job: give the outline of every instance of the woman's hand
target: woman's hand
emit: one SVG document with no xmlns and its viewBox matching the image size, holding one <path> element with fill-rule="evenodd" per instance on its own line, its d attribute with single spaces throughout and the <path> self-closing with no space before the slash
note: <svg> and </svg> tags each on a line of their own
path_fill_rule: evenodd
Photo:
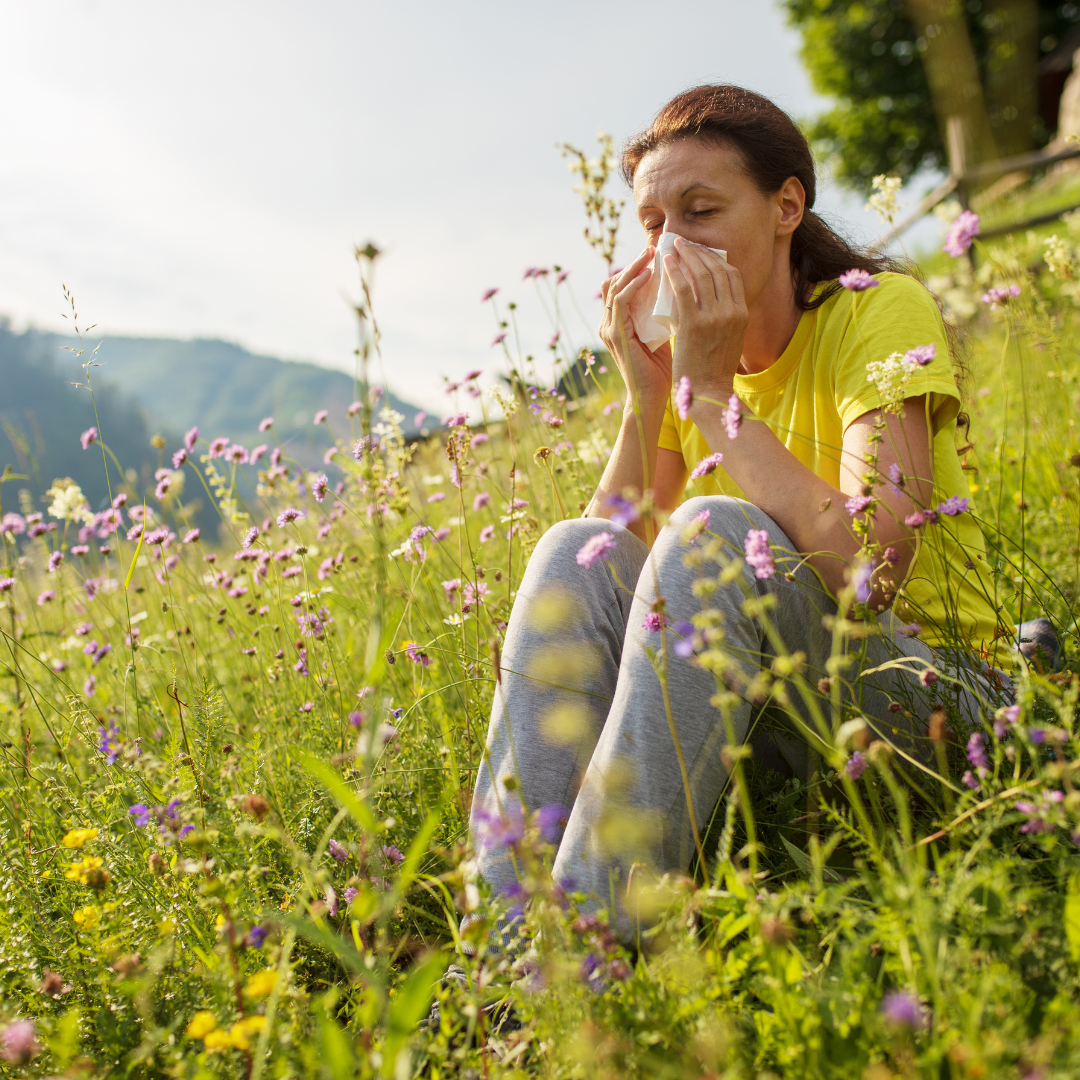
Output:
<svg viewBox="0 0 1080 1080">
<path fill-rule="evenodd" d="M 712 251 L 679 238 L 675 243 L 678 256 L 666 256 L 665 266 L 678 302 L 679 322 L 672 364 L 672 377 L 675 381 L 688 376 L 695 397 L 706 397 L 724 403 L 733 391 L 733 381 L 740 364 L 749 317 L 740 271 Z"/>
<path fill-rule="evenodd" d="M 611 354 L 625 382 L 628 393 L 628 405 L 635 404 L 647 412 L 664 408 L 669 397 L 672 379 L 670 348 L 666 343 L 654 352 L 647 349 L 637 337 L 630 314 L 631 305 L 640 292 L 648 286 L 652 272 L 651 263 L 656 250 L 650 245 L 639 257 L 616 276 L 604 282 L 602 292 L 605 310 L 599 329 L 600 337 Z"/>
</svg>

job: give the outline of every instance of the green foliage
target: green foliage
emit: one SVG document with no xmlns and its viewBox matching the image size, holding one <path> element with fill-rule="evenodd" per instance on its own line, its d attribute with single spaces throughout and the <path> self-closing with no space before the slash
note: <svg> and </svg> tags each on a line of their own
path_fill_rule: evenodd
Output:
<svg viewBox="0 0 1080 1080">
<path fill-rule="evenodd" d="M 837 100 L 834 107 L 808 123 L 808 136 L 840 182 L 868 195 L 873 175 L 890 174 L 906 178 L 922 168 L 947 169 L 947 156 L 939 124 L 935 116 L 921 56 L 925 46 L 916 33 L 901 0 L 783 0 L 790 22 L 802 35 L 801 57 L 817 92 Z M 1076 5 L 1039 0 L 1040 57 L 1053 50 L 1080 19 Z M 989 29 L 994 18 L 991 3 L 977 0 L 964 6 L 972 42 L 984 83 L 989 59 Z M 1037 121 L 1032 136 L 1040 146 L 1054 134 Z"/>
</svg>

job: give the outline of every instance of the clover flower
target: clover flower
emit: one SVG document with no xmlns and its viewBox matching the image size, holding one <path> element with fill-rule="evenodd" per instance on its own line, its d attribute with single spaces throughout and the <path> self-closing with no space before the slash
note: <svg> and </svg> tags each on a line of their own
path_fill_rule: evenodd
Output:
<svg viewBox="0 0 1080 1080">
<path fill-rule="evenodd" d="M 98 438 L 98 431 L 95 426 L 91 426 L 81 434 L 80 441 L 83 449 L 86 450 Z"/>
<path fill-rule="evenodd" d="M 591 536 L 579 550 L 576 555 L 576 563 L 590 570 L 598 560 L 602 559 L 617 548 L 617 538 L 610 532 L 604 531 Z"/>
<path fill-rule="evenodd" d="M 688 414 L 693 402 L 693 394 L 689 378 L 684 375 L 679 380 L 674 393 L 674 403 L 680 419 L 684 421 L 688 419 Z"/>
<path fill-rule="evenodd" d="M 978 215 L 969 210 L 964 210 L 950 226 L 947 232 L 943 246 L 943 250 L 952 257 L 957 258 L 965 254 L 971 247 L 975 237 L 980 231 L 980 221 Z"/>
<path fill-rule="evenodd" d="M 723 459 L 722 453 L 717 452 L 709 455 L 699 461 L 690 474 L 691 479 L 697 479 L 711 474 L 722 463 Z"/>
<path fill-rule="evenodd" d="M 744 550 L 747 564 L 754 568 L 756 578 L 763 580 L 770 578 L 775 571 L 775 566 L 768 542 L 769 538 L 767 530 L 750 529 L 744 541 Z"/>
<path fill-rule="evenodd" d="M 345 862 L 349 856 L 348 850 L 340 843 L 334 839 L 330 839 L 328 843 L 329 852 L 333 858 L 340 862 Z"/>
<path fill-rule="evenodd" d="M 853 781 L 857 781 L 862 775 L 867 765 L 867 759 L 860 751 L 856 750 L 848 759 L 844 767 L 844 771 L 846 776 Z"/>
<path fill-rule="evenodd" d="M 656 611 L 651 611 L 646 615 L 641 628 L 651 632 L 659 632 L 670 622 L 664 613 Z"/>
<path fill-rule="evenodd" d="M 853 292 L 860 292 L 875 287 L 881 284 L 869 272 L 860 268 L 853 268 L 839 275 L 838 281 L 842 287 Z"/>
</svg>

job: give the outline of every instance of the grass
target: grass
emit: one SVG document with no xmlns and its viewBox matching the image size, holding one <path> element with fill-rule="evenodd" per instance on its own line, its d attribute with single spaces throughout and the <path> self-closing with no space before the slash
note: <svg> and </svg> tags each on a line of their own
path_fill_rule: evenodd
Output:
<svg viewBox="0 0 1080 1080">
<path fill-rule="evenodd" d="M 365 378 L 379 338 L 365 286 L 357 409 L 328 417 L 338 448 L 325 497 L 287 456 L 243 469 L 199 441 L 161 496 L 128 487 L 104 432 L 90 446 L 127 502 L 119 532 L 86 521 L 80 496 L 62 483 L 52 509 L 21 504 L 3 534 L 0 670 L 0 1002 L 6 1075 L 184 1077 L 635 1076 L 1066 1077 L 1080 1068 L 1080 876 L 1076 663 L 1057 673 L 1021 667 L 1016 720 L 985 715 L 986 776 L 970 791 L 963 738 L 941 736 L 942 776 L 915 789 L 885 744 L 862 745 L 870 764 L 857 782 L 843 768 L 858 740 L 841 709 L 831 715 L 821 772 L 808 784 L 778 782 L 751 759 L 738 760 L 697 877 L 669 878 L 650 894 L 657 924 L 629 950 L 549 883 L 550 849 L 532 825 L 518 845 L 533 949 L 512 963 L 483 947 L 498 908 L 471 873 L 466 824 L 473 775 L 479 766 L 501 636 L 530 550 L 549 524 L 578 512 L 593 490 L 618 426 L 617 391 L 599 362 L 578 400 L 543 391 L 532 360 L 515 342 L 515 306 L 494 308 L 517 380 L 497 401 L 468 379 L 449 404 L 472 419 L 409 447 Z M 1080 396 L 1072 268 L 1049 274 L 1028 240 L 984 248 L 976 281 L 948 268 L 976 303 L 969 326 L 973 449 L 967 451 L 972 498 L 991 552 L 1005 621 L 1047 613 L 1076 657 L 1080 469 L 1071 464 Z M 185 541 L 195 495 L 221 510 L 221 536 Z M 977 299 L 987 283 L 1021 283 L 1020 299 L 992 314 Z M 576 354 L 561 320 L 562 337 L 541 355 L 566 371 Z M 566 292 L 551 274 L 533 280 L 550 312 Z M 437 983 L 451 960 L 464 967 L 464 986 Z M 7 473 L 1 491 L 10 514 L 20 480 Z M 508 1000 L 522 1026 L 498 1025 Z M 35 512 L 56 528 L 33 537 Z M 378 252 L 359 252 L 364 281 Z M 421 1027 L 436 993 L 440 1020 Z"/>
</svg>

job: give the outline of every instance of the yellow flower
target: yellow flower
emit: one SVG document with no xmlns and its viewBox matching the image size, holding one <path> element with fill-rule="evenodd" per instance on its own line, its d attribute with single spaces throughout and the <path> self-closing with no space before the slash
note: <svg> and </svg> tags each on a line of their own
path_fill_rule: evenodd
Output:
<svg viewBox="0 0 1080 1080">
<path fill-rule="evenodd" d="M 85 885 L 89 883 L 89 875 L 94 871 L 99 871 L 103 865 L 103 859 L 91 856 L 86 856 L 79 863 L 71 864 L 65 875 L 66 880 L 73 880 Z"/>
<path fill-rule="evenodd" d="M 99 920 L 99 911 L 97 907 L 93 905 L 89 905 L 78 909 L 73 914 L 73 919 L 76 924 L 87 930 L 91 930 L 97 927 Z"/>
<path fill-rule="evenodd" d="M 176 923 L 171 919 L 167 918 L 158 923 L 157 929 L 160 936 L 164 937 L 173 934 L 176 928 Z"/>
<path fill-rule="evenodd" d="M 63 838 L 61 842 L 64 847 L 71 848 L 82 848 L 85 843 L 96 838 L 99 834 L 99 830 L 95 828 L 74 829 L 68 832 Z"/>
<path fill-rule="evenodd" d="M 268 968 L 253 974 L 248 981 L 244 991 L 249 997 L 257 998 L 269 996 L 273 991 L 277 980 L 277 970 Z"/>
<path fill-rule="evenodd" d="M 219 913 L 216 918 L 215 923 L 215 929 L 219 932 L 223 931 L 226 925 L 226 921 L 223 914 Z"/>
<path fill-rule="evenodd" d="M 250 1048 L 250 1037 L 258 1033 L 265 1025 L 265 1017 L 256 1015 L 244 1019 L 234 1024 L 229 1033 L 230 1042 L 236 1049 L 246 1050 Z"/>
<path fill-rule="evenodd" d="M 229 1034 L 221 1029 L 216 1029 L 207 1033 L 203 1038 L 204 1044 L 207 1050 L 219 1050 L 231 1048 L 232 1044 Z"/>
<path fill-rule="evenodd" d="M 189 1037 L 202 1040 L 217 1027 L 217 1020 L 213 1013 L 205 1010 L 196 1013 L 186 1028 L 186 1033 Z"/>
</svg>

